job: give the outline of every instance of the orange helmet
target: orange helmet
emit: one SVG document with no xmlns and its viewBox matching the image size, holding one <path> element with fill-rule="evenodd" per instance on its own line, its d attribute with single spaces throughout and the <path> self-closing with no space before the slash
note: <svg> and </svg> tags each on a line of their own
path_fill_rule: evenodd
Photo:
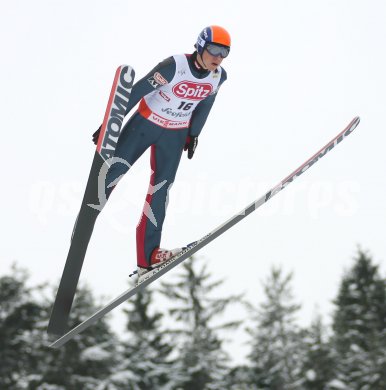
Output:
<svg viewBox="0 0 386 390">
<path fill-rule="evenodd" d="M 212 25 L 207 27 L 203 29 L 199 35 L 195 46 L 199 54 L 201 54 L 207 46 L 211 44 L 224 47 L 228 49 L 228 54 L 231 44 L 231 40 L 230 35 L 227 30 L 222 27 L 216 25 Z"/>
</svg>

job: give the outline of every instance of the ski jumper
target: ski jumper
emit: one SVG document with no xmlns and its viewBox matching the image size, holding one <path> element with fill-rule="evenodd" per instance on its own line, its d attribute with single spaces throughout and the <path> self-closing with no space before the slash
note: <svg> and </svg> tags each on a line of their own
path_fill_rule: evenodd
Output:
<svg viewBox="0 0 386 390">
<path fill-rule="evenodd" d="M 162 230 L 166 211 L 169 191 L 174 181 L 184 146 L 188 136 L 198 136 L 201 132 L 214 101 L 219 87 L 226 79 L 226 71 L 220 67 L 215 72 L 210 72 L 200 67 L 196 59 L 197 53 L 190 55 L 176 55 L 168 58 L 159 64 L 150 72 L 133 86 L 130 101 L 126 114 L 140 101 L 139 107 L 123 128 L 117 143 L 114 157 L 126 160 L 127 164 L 116 162 L 110 167 L 106 179 L 106 195 L 108 199 L 117 182 L 149 147 L 151 148 L 151 173 L 149 189 L 146 197 L 145 204 L 136 232 L 137 254 L 137 264 L 141 267 L 149 267 L 151 252 L 160 246 Z"/>
</svg>

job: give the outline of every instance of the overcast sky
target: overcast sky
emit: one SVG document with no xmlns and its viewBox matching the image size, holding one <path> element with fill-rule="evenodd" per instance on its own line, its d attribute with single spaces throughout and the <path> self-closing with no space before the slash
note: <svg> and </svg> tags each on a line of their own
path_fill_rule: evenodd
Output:
<svg viewBox="0 0 386 390">
<path fill-rule="evenodd" d="M 307 325 L 317 308 L 328 319 L 343 271 L 349 267 L 358 244 L 369 250 L 385 274 L 386 255 L 385 234 L 386 210 L 385 155 L 386 61 L 386 3 L 382 0 L 304 0 L 188 2 L 174 1 L 82 1 L 14 0 L 0 3 L 1 68 L 0 77 L 1 143 L 3 150 L 1 208 L 0 276 L 8 272 L 13 261 L 30 271 L 32 283 L 59 280 L 66 258 L 72 229 L 81 201 L 94 151 L 90 136 L 101 124 L 116 66 L 127 63 L 133 66 L 139 79 L 161 60 L 173 54 L 192 52 L 196 37 L 203 27 L 212 24 L 224 25 L 232 35 L 232 53 L 223 63 L 228 75 L 201 136 L 195 156 L 191 161 L 183 157 L 171 195 L 161 246 L 169 248 L 182 246 L 203 236 L 275 185 L 343 129 L 358 114 L 362 122 L 354 133 L 301 177 L 260 209 L 201 251 L 200 255 L 217 277 L 226 279 L 222 294 L 245 292 L 247 299 L 257 304 L 262 300 L 261 281 L 265 279 L 272 265 L 281 265 L 286 272 L 294 271 L 293 287 L 296 299 L 302 303 L 300 322 Z M 126 289 L 128 273 L 136 267 L 135 232 L 149 182 L 149 154 L 145 154 L 117 188 L 99 219 L 90 245 L 81 279 L 91 285 L 97 295 L 116 296 Z M 229 348 L 237 362 L 245 355 L 244 336 L 240 330 Z M 114 326 L 119 330 L 123 324 L 116 312 Z M 242 316 L 242 310 L 236 309 L 229 315 Z"/>
</svg>

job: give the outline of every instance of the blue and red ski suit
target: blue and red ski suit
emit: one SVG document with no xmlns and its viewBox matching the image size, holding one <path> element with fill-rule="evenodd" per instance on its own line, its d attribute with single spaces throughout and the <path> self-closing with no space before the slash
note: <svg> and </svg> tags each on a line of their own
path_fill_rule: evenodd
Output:
<svg viewBox="0 0 386 390">
<path fill-rule="evenodd" d="M 149 190 L 147 194 L 144 209 L 136 231 L 137 255 L 137 264 L 141 267 L 149 267 L 152 250 L 160 246 L 162 230 L 167 206 L 168 193 L 174 181 L 184 147 L 189 136 L 196 137 L 200 134 L 213 104 L 219 87 L 226 79 L 226 71 L 220 67 L 215 72 L 210 72 L 200 67 L 197 61 L 197 51 L 191 55 L 182 55 L 170 57 L 160 63 L 133 86 L 129 104 L 125 115 L 140 101 L 139 107 L 123 128 L 117 144 L 114 156 L 125 160 L 128 164 L 114 163 L 109 169 L 106 179 L 106 196 L 109 197 L 113 188 L 110 184 L 121 178 L 144 152 L 151 147 L 151 173 Z"/>
</svg>

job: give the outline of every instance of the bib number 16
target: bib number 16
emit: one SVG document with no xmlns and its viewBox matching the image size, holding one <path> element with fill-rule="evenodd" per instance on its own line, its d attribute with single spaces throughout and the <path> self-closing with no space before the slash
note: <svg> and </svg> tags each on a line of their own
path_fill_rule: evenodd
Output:
<svg viewBox="0 0 386 390">
<path fill-rule="evenodd" d="M 181 103 L 179 107 L 177 108 L 180 110 L 188 110 L 192 107 L 193 103 L 190 102 L 190 103 L 183 101 L 181 101 Z"/>
</svg>

